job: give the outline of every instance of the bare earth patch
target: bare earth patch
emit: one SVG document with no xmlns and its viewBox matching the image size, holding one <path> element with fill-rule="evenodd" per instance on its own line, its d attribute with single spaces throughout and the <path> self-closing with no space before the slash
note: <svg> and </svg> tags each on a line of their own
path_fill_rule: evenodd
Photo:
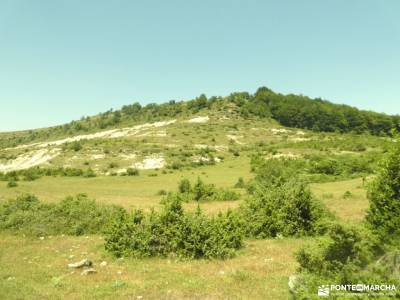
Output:
<svg viewBox="0 0 400 300">
<path fill-rule="evenodd" d="M 187 123 L 205 123 L 209 121 L 209 117 L 207 116 L 201 116 L 197 117 L 187 120 Z"/>
<path fill-rule="evenodd" d="M 163 121 L 152 123 L 147 123 L 130 127 L 125 128 L 108 130 L 85 135 L 80 135 L 64 139 L 47 142 L 37 143 L 26 145 L 21 145 L 14 148 L 17 149 L 32 147 L 43 148 L 53 145 L 61 145 L 66 143 L 78 141 L 83 140 L 90 140 L 100 138 L 117 138 L 127 136 L 132 136 L 137 135 L 144 130 L 152 128 L 157 128 L 167 126 L 176 122 L 176 120 L 171 120 L 167 121 Z M 165 136 L 163 131 L 160 136 Z"/>
<path fill-rule="evenodd" d="M 10 171 L 26 169 L 43 164 L 47 162 L 55 157 L 60 154 L 60 148 L 50 149 L 40 149 L 20 156 L 10 162 L 5 163 L 0 165 L 0 172 L 8 172 Z"/>
</svg>

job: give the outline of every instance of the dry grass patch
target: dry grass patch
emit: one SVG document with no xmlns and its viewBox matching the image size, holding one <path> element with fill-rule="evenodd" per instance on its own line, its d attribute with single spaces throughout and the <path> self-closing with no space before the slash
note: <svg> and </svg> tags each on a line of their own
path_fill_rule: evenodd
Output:
<svg viewBox="0 0 400 300">
<path fill-rule="evenodd" d="M 77 237 L 58 236 L 42 240 L 18 237 L 1 233 L 0 262 L 2 266 L 0 270 L 0 299 L 106 299 L 112 297 L 116 299 L 141 299 L 168 299 L 288 299 L 287 282 L 288 276 L 295 272 L 297 264 L 292 254 L 306 241 L 301 239 L 268 240 L 247 242 L 245 247 L 235 258 L 227 260 L 212 260 L 178 261 L 174 259 L 114 259 L 103 250 L 103 240 L 100 236 Z M 92 259 L 97 273 L 86 276 L 80 275 L 80 271 L 74 271 L 66 267 L 68 263 L 78 261 L 83 258 Z M 102 267 L 98 264 L 103 261 L 107 261 L 107 266 Z"/>
<path fill-rule="evenodd" d="M 361 222 L 364 218 L 369 205 L 366 193 L 366 186 L 364 186 L 361 178 L 349 180 L 325 183 L 313 184 L 311 186 L 312 191 L 340 218 L 347 221 L 356 222 Z"/>
</svg>

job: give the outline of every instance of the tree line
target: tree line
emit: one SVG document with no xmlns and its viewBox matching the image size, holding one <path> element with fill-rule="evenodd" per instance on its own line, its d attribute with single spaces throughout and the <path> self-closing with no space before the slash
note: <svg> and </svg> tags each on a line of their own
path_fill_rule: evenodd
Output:
<svg viewBox="0 0 400 300">
<path fill-rule="evenodd" d="M 79 120 L 62 125 L 36 130 L 2 134 L 0 146 L 7 147 L 36 140 L 51 138 L 94 131 L 124 125 L 161 120 L 166 118 L 183 117 L 209 110 L 227 110 L 235 112 L 246 118 L 273 118 L 284 126 L 307 129 L 315 131 L 368 133 L 381 136 L 388 136 L 400 129 L 400 115 L 390 115 L 362 110 L 346 105 L 335 104 L 319 98 L 313 99 L 306 96 L 290 94 L 286 95 L 277 93 L 266 87 L 261 87 L 253 94 L 246 92 L 233 93 L 226 97 L 207 97 L 203 94 L 191 100 L 185 101 L 177 101 L 173 100 L 160 104 L 151 103 L 144 106 L 137 102 L 124 106 L 119 110 L 110 110 L 91 117 L 83 117 Z"/>
</svg>

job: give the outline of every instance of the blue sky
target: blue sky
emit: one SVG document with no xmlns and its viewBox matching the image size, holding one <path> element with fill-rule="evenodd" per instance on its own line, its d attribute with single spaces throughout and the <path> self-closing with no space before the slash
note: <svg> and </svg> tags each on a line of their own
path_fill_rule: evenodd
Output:
<svg viewBox="0 0 400 300">
<path fill-rule="evenodd" d="M 394 114 L 400 114 L 400 1 L 360 0 L 278 0 L 274 1 L 176 0 L 162 1 L 40 0 L 0 0 L 0 131 L 34 128 L 60 124 L 137 101 L 145 103 L 190 99 L 202 93 L 209 95 L 225 95 L 237 90 L 253 92 L 260 86 L 267 86 L 281 93 L 299 93 L 372 110 Z"/>
</svg>

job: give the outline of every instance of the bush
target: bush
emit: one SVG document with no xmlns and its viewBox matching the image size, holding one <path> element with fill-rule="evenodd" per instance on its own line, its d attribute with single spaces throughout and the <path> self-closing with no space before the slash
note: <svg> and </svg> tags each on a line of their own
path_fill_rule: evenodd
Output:
<svg viewBox="0 0 400 300">
<path fill-rule="evenodd" d="M 310 296 L 315 295 L 318 287 L 321 283 L 342 284 L 350 285 L 362 283 L 373 285 L 378 284 L 398 285 L 400 283 L 398 275 L 400 255 L 398 251 L 389 251 L 383 255 L 384 248 L 376 235 L 361 227 L 356 227 L 346 226 L 339 224 L 335 224 L 330 227 L 328 236 L 321 238 L 316 245 L 304 247 L 297 252 L 296 257 L 300 265 L 298 277 L 298 283 L 292 291 L 298 299 L 310 299 Z M 400 296 L 397 290 L 395 299 Z M 356 295 L 353 299 L 359 299 L 360 297 Z"/>
<path fill-rule="evenodd" d="M 62 234 L 77 235 L 99 233 L 103 231 L 114 217 L 115 214 L 120 214 L 124 212 L 123 208 L 117 206 L 101 205 L 90 199 L 85 194 L 81 194 L 74 197 L 68 197 L 58 203 L 41 203 L 34 195 L 26 195 L 20 196 L 15 199 L 11 199 L 0 203 L 0 229 L 17 231 L 30 235 L 41 235 Z"/>
<path fill-rule="evenodd" d="M 175 170 L 179 170 L 183 168 L 184 166 L 182 163 L 178 162 L 173 162 L 170 166 L 171 169 Z"/>
<path fill-rule="evenodd" d="M 191 192 L 193 193 L 193 199 L 196 201 L 204 201 L 209 200 L 216 194 L 214 185 L 210 184 L 206 184 L 199 178 L 198 178 L 196 183 L 195 183 Z"/>
<path fill-rule="evenodd" d="M 119 166 L 118 163 L 114 162 L 110 162 L 108 165 L 108 168 L 113 169 L 118 167 Z"/>
<path fill-rule="evenodd" d="M 160 256 L 164 257 L 169 256 L 173 256 L 189 258 L 224 258 L 231 257 L 235 251 L 242 246 L 242 237 L 237 217 L 234 213 L 230 212 L 224 215 L 220 214 L 216 217 L 208 218 L 198 209 L 196 213 L 185 213 L 182 208 L 180 201 L 174 200 L 166 204 L 160 213 L 153 211 L 147 216 L 141 211 L 137 210 L 130 215 L 123 215 L 118 218 L 110 229 L 106 238 L 106 249 L 118 257 L 123 256 L 145 257 Z"/>
<path fill-rule="evenodd" d="M 126 172 L 128 176 L 139 176 L 139 170 L 135 168 L 127 168 Z"/>
<path fill-rule="evenodd" d="M 215 185 L 211 184 L 207 184 L 203 182 L 199 177 L 190 192 L 192 196 L 193 200 L 198 201 L 223 201 L 238 200 L 241 195 L 234 191 L 215 187 Z"/>
<path fill-rule="evenodd" d="M 329 158 L 325 158 L 318 161 L 317 161 L 311 165 L 311 173 L 317 173 L 329 175 L 338 175 L 342 173 L 342 166 L 337 160 Z"/>
<path fill-rule="evenodd" d="M 83 177 L 88 178 L 96 177 L 96 173 L 90 168 L 88 168 L 85 172 L 84 170 Z"/>
<path fill-rule="evenodd" d="M 78 177 L 83 175 L 84 173 L 85 172 L 81 169 L 77 168 L 66 167 L 68 168 L 62 168 L 58 171 L 62 176 L 73 177 Z"/>
<path fill-rule="evenodd" d="M 237 182 L 234 186 L 236 188 L 245 188 L 246 186 L 244 181 L 242 177 L 240 177 Z"/>
<path fill-rule="evenodd" d="M 316 247 L 303 248 L 298 252 L 296 256 L 300 266 L 300 271 L 306 271 L 310 273 L 327 276 L 336 273 L 344 276 L 346 269 L 351 270 L 355 268 L 364 268 L 379 252 L 379 243 L 376 237 L 365 231 L 360 228 L 352 227 L 339 224 L 333 224 L 328 231 L 328 236 L 320 240 Z"/>
<path fill-rule="evenodd" d="M 162 189 L 158 191 L 157 194 L 158 195 L 167 195 L 168 194 L 166 190 Z"/>
<path fill-rule="evenodd" d="M 10 180 L 9 182 L 8 180 L 7 187 L 10 188 L 17 187 L 18 185 L 16 181 L 14 180 Z"/>
<path fill-rule="evenodd" d="M 192 200 L 199 202 L 212 201 L 222 201 L 237 200 L 240 198 L 240 194 L 234 191 L 215 187 L 215 185 L 211 184 L 207 184 L 203 182 L 199 177 L 193 186 L 188 179 L 183 179 L 179 182 L 178 187 L 178 193 L 170 193 L 167 198 L 171 200 L 172 199 L 176 199 L 183 202 L 188 202 Z"/>
<path fill-rule="evenodd" d="M 275 237 L 279 235 L 286 236 L 294 236 L 311 235 L 323 232 L 325 228 L 329 215 L 323 205 L 315 199 L 306 185 L 295 178 L 279 184 L 264 185 L 259 183 L 254 184 L 254 188 L 253 195 L 247 199 L 241 209 L 245 222 L 245 231 L 248 236 L 259 238 Z"/>
<path fill-rule="evenodd" d="M 305 165 L 303 161 L 291 159 L 270 159 L 266 160 L 258 156 L 253 156 L 251 160 L 251 165 L 252 171 L 256 173 L 255 181 L 263 185 L 278 184 L 290 178 L 299 177 L 300 170 L 304 168 Z M 248 187 L 252 190 L 251 186 Z"/>
<path fill-rule="evenodd" d="M 387 237 L 391 240 L 396 239 L 397 241 L 400 236 L 400 146 L 396 146 L 393 150 L 390 151 L 388 156 L 382 163 L 381 168 L 377 176 L 368 189 L 368 195 L 370 206 L 367 216 L 367 221 L 370 228 L 384 239 Z"/>
<path fill-rule="evenodd" d="M 63 149 L 66 150 L 72 150 L 76 152 L 80 151 L 82 149 L 82 145 L 81 141 L 75 141 L 73 142 L 64 144 Z"/>
<path fill-rule="evenodd" d="M 183 179 L 179 182 L 178 189 L 180 193 L 187 193 L 191 192 L 191 184 L 189 180 L 187 179 Z"/>
<path fill-rule="evenodd" d="M 33 181 L 41 177 L 41 173 L 40 169 L 36 167 L 37 168 L 32 168 L 21 171 L 21 172 L 23 176 L 23 180 L 28 181 Z"/>
<path fill-rule="evenodd" d="M 365 174 L 372 174 L 374 170 L 374 166 L 376 159 L 377 154 L 373 153 L 374 154 L 362 155 L 341 155 L 334 158 L 321 156 L 317 155 L 311 156 L 308 165 L 308 172 L 312 174 L 321 174 L 329 176 L 336 178 L 347 178 L 358 177 Z"/>
</svg>

